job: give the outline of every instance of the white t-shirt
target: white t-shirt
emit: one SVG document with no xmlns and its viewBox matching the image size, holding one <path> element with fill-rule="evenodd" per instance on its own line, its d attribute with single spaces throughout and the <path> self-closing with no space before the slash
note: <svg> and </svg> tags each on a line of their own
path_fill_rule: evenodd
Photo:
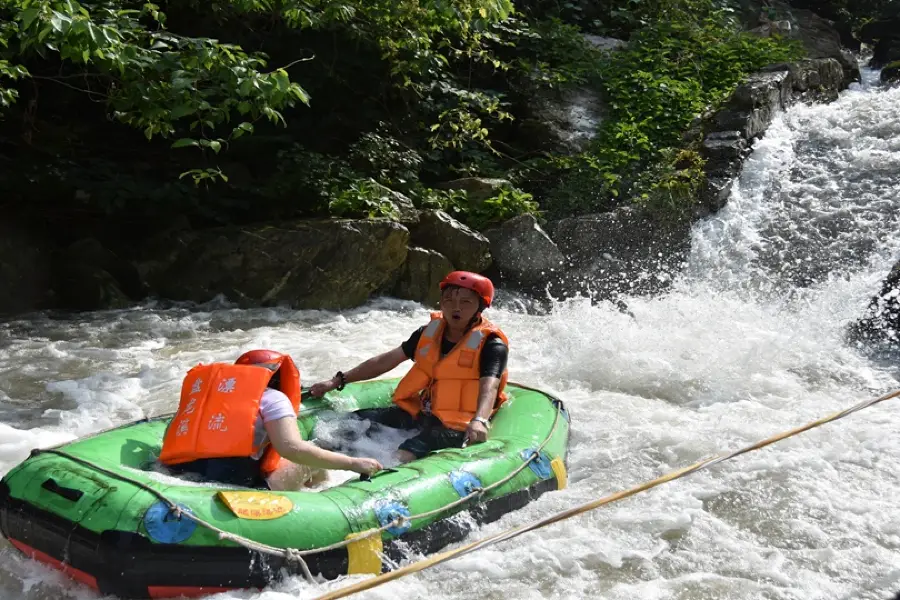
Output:
<svg viewBox="0 0 900 600">
<path fill-rule="evenodd" d="M 262 394 L 259 411 L 254 428 L 254 445 L 261 449 L 252 456 L 256 459 L 260 458 L 267 445 L 268 437 L 264 424 L 268 422 L 288 417 L 297 418 L 290 400 L 283 392 L 268 387 Z"/>
</svg>

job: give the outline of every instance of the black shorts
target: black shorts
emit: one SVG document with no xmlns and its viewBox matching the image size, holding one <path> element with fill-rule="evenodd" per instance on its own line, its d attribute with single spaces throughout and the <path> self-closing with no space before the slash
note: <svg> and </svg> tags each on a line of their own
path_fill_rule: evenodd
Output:
<svg viewBox="0 0 900 600">
<path fill-rule="evenodd" d="M 260 489 L 270 489 L 260 470 L 260 461 L 247 457 L 226 457 L 201 459 L 166 467 L 174 473 L 194 473 L 209 481 L 238 486 Z"/>
<path fill-rule="evenodd" d="M 406 440 L 400 445 L 399 449 L 408 451 L 417 458 L 422 458 L 434 451 L 452 447 L 461 447 L 465 437 L 465 432 L 450 429 L 445 426 L 433 415 L 427 415 L 421 416 L 417 419 L 401 408 L 396 406 L 387 408 L 362 410 L 353 413 L 357 418 L 364 419 L 392 428 L 408 430 L 419 430 L 416 435 Z"/>
</svg>

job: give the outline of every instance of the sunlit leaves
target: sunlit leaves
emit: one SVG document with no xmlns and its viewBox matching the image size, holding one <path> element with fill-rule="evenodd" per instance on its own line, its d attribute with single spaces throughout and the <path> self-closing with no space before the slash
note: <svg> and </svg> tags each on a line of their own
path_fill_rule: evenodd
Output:
<svg viewBox="0 0 900 600">
<path fill-rule="evenodd" d="M 105 93 L 111 116 L 142 131 L 149 140 L 155 136 L 170 137 L 185 129 L 200 134 L 195 144 L 179 139 L 172 147 L 201 147 L 216 153 L 222 150 L 222 144 L 214 134 L 237 116 L 244 117 L 239 136 L 253 131 L 247 120 L 262 118 L 283 124 L 282 110 L 298 103 L 309 104 L 309 95 L 281 68 L 268 70 L 265 58 L 247 52 L 239 46 L 212 39 L 187 37 L 164 29 L 165 15 L 153 2 L 136 5 L 123 1 L 94 2 L 71 0 L 15 0 L 7 8 L 13 19 L 0 32 L 12 55 L 23 59 L 34 54 L 46 57 L 53 52 L 65 63 L 105 81 Z M 0 65 L 0 77 L 21 78 L 27 72 L 5 60 Z M 0 107 L 15 100 L 15 91 L 0 88 Z M 265 8 L 264 3 L 257 3 L 259 9 Z"/>
<path fill-rule="evenodd" d="M 112 117 L 142 131 L 148 139 L 175 137 L 174 148 L 199 148 L 217 153 L 223 149 L 218 139 L 235 139 L 253 132 L 252 123 L 262 118 L 276 125 L 285 125 L 284 109 L 311 101 L 308 93 L 282 68 L 270 68 L 264 57 L 224 40 L 191 37 L 166 29 L 167 19 L 159 3 L 117 0 L 8 0 L 4 9 L 10 20 L 0 25 L 0 42 L 8 43 L 9 51 L 0 64 L 0 80 L 20 78 L 28 73 L 14 62 L 36 55 L 50 59 L 55 54 L 71 72 L 88 74 L 103 86 L 91 92 L 106 100 Z M 433 83 L 445 77 L 451 57 L 484 55 L 481 40 L 489 25 L 505 19 L 512 12 L 511 0 L 240 0 L 205 2 L 186 0 L 185 5 L 224 24 L 263 18 L 300 30 L 340 27 L 380 48 L 382 60 L 387 62 L 398 86 L 411 88 L 419 95 L 430 93 Z M 459 102 L 441 117 L 460 138 L 484 139 L 486 130 L 478 121 L 477 111 L 498 114 L 490 99 L 480 99 L 474 106 L 471 101 Z M 0 87 L 0 108 L 16 100 L 16 90 Z M 237 128 L 230 122 L 236 119 L 242 123 Z"/>
</svg>

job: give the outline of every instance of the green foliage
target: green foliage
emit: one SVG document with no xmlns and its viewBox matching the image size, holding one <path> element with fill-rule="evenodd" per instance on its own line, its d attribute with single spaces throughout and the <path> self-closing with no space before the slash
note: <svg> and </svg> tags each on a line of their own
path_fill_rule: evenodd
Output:
<svg viewBox="0 0 900 600">
<path fill-rule="evenodd" d="M 522 214 L 538 214 L 538 204 L 533 201 L 533 196 L 519 189 L 501 188 L 496 196 L 486 199 L 474 206 L 470 205 L 467 223 L 478 229 L 485 229 L 489 227 L 498 225 L 505 221 Z"/>
<path fill-rule="evenodd" d="M 420 157 L 395 139 L 376 134 L 366 134 L 352 145 L 348 160 L 315 152 L 298 145 L 279 153 L 278 172 L 267 192 L 268 196 L 282 202 L 294 202 L 306 207 L 306 211 L 293 214 L 372 218 L 381 217 L 397 219 L 398 215 L 392 192 L 403 190 L 419 209 L 442 209 L 472 228 L 483 229 L 524 213 L 536 213 L 538 208 L 531 195 L 513 187 L 502 187 L 495 196 L 481 201 L 473 201 L 464 191 L 434 189 L 421 183 L 415 168 L 421 163 Z"/>
<path fill-rule="evenodd" d="M 900 5 L 894 0 L 807 0 L 799 2 L 800 7 L 813 9 L 826 18 L 841 21 L 849 25 L 853 30 L 857 30 L 867 22 L 883 18 L 892 18 L 900 15 Z"/>
<path fill-rule="evenodd" d="M 0 31 L 0 43 L 10 49 L 0 63 L 0 77 L 13 78 L 28 74 L 21 64 L 36 57 L 47 59 L 53 54 L 75 72 L 104 81 L 103 92 L 92 92 L 105 100 L 113 117 L 144 132 L 147 138 L 179 136 L 172 148 L 200 148 L 218 154 L 233 140 L 254 131 L 253 123 L 262 118 L 284 126 L 283 109 L 311 101 L 307 92 L 289 77 L 285 67 L 268 70 L 265 54 L 245 51 L 241 46 L 206 37 L 189 36 L 167 29 L 168 17 L 160 6 L 149 2 L 137 5 L 123 0 L 10 0 L 2 10 L 9 18 Z M 490 24 L 506 17 L 512 8 L 510 0 L 468 0 L 455 2 L 403 0 L 327 0 L 297 1 L 245 0 L 226 3 L 192 3 L 195 9 L 209 12 L 222 27 L 238 20 L 247 27 L 264 20 L 280 22 L 283 27 L 301 30 L 347 27 L 354 37 L 374 43 L 400 84 L 421 95 L 434 86 L 444 85 L 443 95 L 457 97 L 455 104 L 440 111 L 433 143 L 459 145 L 462 138 L 485 141 L 487 131 L 472 113 L 472 107 L 497 115 L 498 103 L 487 95 L 474 92 L 467 94 L 443 82 L 450 56 L 476 56 L 482 34 Z M 16 91 L 0 87 L 0 101 L 4 106 L 15 100 Z"/>
<path fill-rule="evenodd" d="M 767 64 L 799 58 L 803 55 L 799 45 L 772 38 L 761 39 L 741 31 L 728 10 L 719 8 L 712 0 L 674 0 L 658 4 L 657 11 L 647 25 L 634 33 L 626 49 L 618 52 L 600 68 L 600 74 L 610 112 L 591 148 L 583 154 L 569 159 L 542 162 L 538 168 L 550 168 L 562 182 L 547 202 L 556 214 L 610 209 L 618 198 L 636 196 L 639 203 L 657 197 L 658 185 L 647 183 L 651 172 L 665 178 L 658 183 L 671 192 L 666 198 L 687 200 L 688 196 L 680 192 L 680 182 L 694 182 L 693 166 L 682 175 L 673 176 L 670 166 L 688 126 L 706 110 L 721 103 L 745 76 Z M 674 162 L 683 162 L 683 155 Z"/>
<path fill-rule="evenodd" d="M 373 218 L 382 217 L 396 219 L 398 215 L 396 206 L 391 200 L 390 190 L 371 179 L 351 181 L 345 186 L 333 186 L 329 192 L 333 198 L 328 205 L 330 213 L 339 217 Z"/>
<path fill-rule="evenodd" d="M 556 89 L 568 86 L 588 84 L 597 75 L 599 66 L 603 59 L 603 54 L 585 41 L 580 29 L 557 18 L 541 19 L 530 21 L 514 18 L 510 18 L 493 28 L 497 34 L 489 40 L 489 46 L 498 58 L 517 88 L 526 87 L 526 94 L 538 89 Z M 514 54 L 507 56 L 506 48 L 514 48 Z"/>
<path fill-rule="evenodd" d="M 313 151 L 298 143 L 278 153 L 276 174 L 265 192 L 268 197 L 295 205 L 295 209 L 286 212 L 295 216 L 333 214 L 340 216 L 390 216 L 394 214 L 389 205 L 390 190 L 403 191 L 418 187 L 418 169 L 422 159 L 416 151 L 409 148 L 393 137 L 371 132 L 363 134 L 355 143 L 350 145 L 346 157 L 333 156 Z"/>
<path fill-rule="evenodd" d="M 16 31 L 16 23 L 5 21 L 0 21 L 0 109 L 5 108 L 17 100 L 18 94 L 17 89 L 4 87 L 4 80 L 16 80 L 28 75 L 28 71 L 21 65 L 13 64 L 4 56 L 7 52 L 9 41 Z M 2 117 L 2 112 L 0 112 L 0 117 Z"/>
<path fill-rule="evenodd" d="M 723 0 L 516 0 L 471 0 L 241 0 L 155 4 L 122 0 L 8 0 L 0 6 L 0 116 L 15 115 L 0 122 L 0 151 L 34 160 L 34 179 L 49 189 L 57 208 L 71 204 L 73 189 L 86 190 L 92 210 L 119 215 L 183 212 L 204 222 L 319 216 L 397 217 L 390 190 L 406 193 L 420 207 L 440 207 L 479 230 L 518 214 L 538 212 L 553 217 L 606 209 L 632 200 L 658 213 L 685 214 L 699 181 L 699 158 L 681 137 L 696 116 L 724 99 L 744 76 L 763 65 L 800 56 L 796 44 L 742 34 Z M 576 155 L 551 151 L 521 126 L 536 95 L 563 91 L 578 86 L 601 92 L 610 110 L 591 146 Z M 515 186 L 477 203 L 463 193 L 435 190 L 442 181 L 468 175 L 508 178 Z M 619 36 L 630 41 L 626 49 L 608 55 L 585 42 L 584 32 Z M 47 167 L 66 160 L 65 176 L 55 177 Z M 119 175 L 114 165 L 140 170 L 140 176 Z M 16 197 L 46 197 L 33 189 Z"/>
<path fill-rule="evenodd" d="M 422 208 L 441 209 L 474 229 L 481 230 L 489 228 L 521 214 L 538 214 L 538 205 L 533 200 L 532 195 L 514 187 L 503 186 L 495 196 L 482 200 L 472 200 L 464 190 L 439 190 L 428 188 L 420 189 L 417 194 L 418 205 Z"/>
<path fill-rule="evenodd" d="M 266 63 L 261 55 L 251 56 L 238 46 L 211 39 L 180 35 L 165 30 L 166 16 L 156 4 L 145 3 L 138 9 L 125 2 L 98 2 L 70 0 L 16 0 L 6 4 L 14 25 L 6 30 L 6 42 L 17 62 L 56 54 L 63 63 L 105 82 L 105 91 L 96 93 L 104 98 L 114 118 L 143 131 L 148 140 L 157 135 L 167 138 L 186 128 L 202 139 L 185 138 L 175 143 L 173 147 L 200 146 L 218 152 L 227 140 L 252 130 L 249 122 L 242 121 L 235 127 L 228 124 L 236 118 L 254 120 L 265 117 L 274 122 L 283 122 L 282 109 L 308 100 L 307 94 L 298 84 L 291 82 L 284 68 L 265 72 Z"/>
<path fill-rule="evenodd" d="M 617 120 L 638 125 L 654 145 L 663 147 L 676 143 L 687 126 L 704 108 L 715 105 L 726 98 L 746 75 L 770 63 L 800 58 L 803 49 L 778 39 L 760 38 L 741 32 L 725 11 L 714 10 L 711 0 L 680 0 L 671 5 L 685 4 L 694 8 L 689 11 L 664 11 L 659 21 L 637 33 L 630 42 L 627 51 L 618 53 L 605 67 L 603 72 L 608 100 Z M 613 124 L 613 131 L 603 131 L 604 135 L 614 139 L 619 133 Z"/>
<path fill-rule="evenodd" d="M 438 151 L 450 149 L 460 151 L 469 148 L 473 145 L 483 145 L 490 149 L 490 131 L 484 126 L 483 118 L 494 118 L 499 122 L 513 117 L 504 110 L 501 95 L 484 91 L 473 91 L 462 89 L 446 83 L 442 83 L 432 88 L 437 92 L 426 106 L 437 113 L 436 122 L 429 127 L 430 134 L 428 141 L 431 148 Z"/>
<path fill-rule="evenodd" d="M 698 196 L 704 177 L 703 169 L 704 161 L 696 151 L 684 149 L 665 148 L 660 154 L 657 160 L 640 175 L 634 186 L 635 203 L 644 208 L 661 220 L 678 220 L 690 217 L 690 211 L 697 204 Z"/>
<path fill-rule="evenodd" d="M 356 171 L 366 174 L 370 178 L 384 186 L 401 191 L 408 189 L 418 181 L 422 157 L 416 150 L 408 147 L 394 137 L 377 133 L 367 132 L 362 135 L 359 140 L 350 146 L 348 152 L 349 161 Z"/>
</svg>

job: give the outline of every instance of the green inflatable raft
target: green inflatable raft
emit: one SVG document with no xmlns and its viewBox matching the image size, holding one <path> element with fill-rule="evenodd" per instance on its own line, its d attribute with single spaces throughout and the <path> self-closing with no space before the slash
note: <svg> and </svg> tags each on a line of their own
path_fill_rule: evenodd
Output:
<svg viewBox="0 0 900 600">
<path fill-rule="evenodd" d="M 487 442 L 433 452 L 419 460 L 321 490 L 277 492 L 186 481 L 162 474 L 157 459 L 164 431 L 173 414 L 137 421 L 50 449 L 37 450 L 0 480 L 0 530 L 9 542 L 28 556 L 52 566 L 104 594 L 128 598 L 155 598 L 204 595 L 235 588 L 262 588 L 288 573 L 334 578 L 347 574 L 383 572 L 416 553 L 429 554 L 466 537 L 477 524 L 493 521 L 547 492 L 565 487 L 570 418 L 560 399 L 522 385 L 508 384 L 509 399 L 495 415 Z M 305 439 L 312 439 L 317 422 L 322 415 L 389 406 L 396 379 L 349 384 L 342 392 L 305 400 L 297 423 Z"/>
</svg>

